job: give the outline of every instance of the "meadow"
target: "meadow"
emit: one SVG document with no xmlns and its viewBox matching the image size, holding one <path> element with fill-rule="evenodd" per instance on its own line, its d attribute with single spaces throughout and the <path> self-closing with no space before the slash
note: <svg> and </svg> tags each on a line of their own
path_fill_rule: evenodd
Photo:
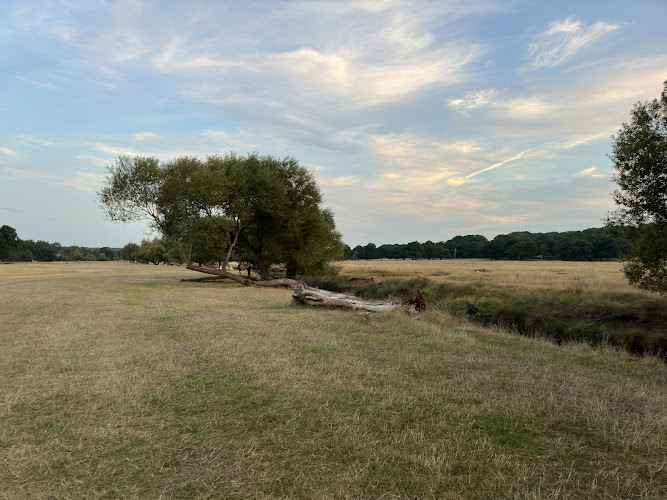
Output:
<svg viewBox="0 0 667 500">
<path fill-rule="evenodd" d="M 502 328 L 484 328 L 448 310 L 444 303 L 417 318 L 398 312 L 368 316 L 349 311 L 312 309 L 292 305 L 290 290 L 247 288 L 224 282 L 181 282 L 198 275 L 177 266 L 85 262 L 0 264 L 0 498 L 662 498 L 667 497 L 667 365 L 655 355 L 638 356 L 601 344 L 563 343 L 517 335 Z M 378 281 L 425 279 L 454 291 L 520 289 L 540 298 L 546 289 L 587 297 L 594 290 L 643 295 L 625 287 L 616 264 L 537 263 L 529 276 L 524 263 L 460 262 L 383 262 L 344 262 L 342 276 Z"/>
</svg>

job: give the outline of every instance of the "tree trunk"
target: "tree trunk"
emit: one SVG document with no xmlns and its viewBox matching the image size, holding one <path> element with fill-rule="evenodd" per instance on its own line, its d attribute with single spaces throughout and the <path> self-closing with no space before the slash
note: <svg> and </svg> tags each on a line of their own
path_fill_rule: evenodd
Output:
<svg viewBox="0 0 667 500">
<path fill-rule="evenodd" d="M 263 280 L 266 280 L 268 277 L 268 271 L 265 264 L 263 256 L 261 254 L 257 254 L 256 258 L 259 268 L 260 275 Z"/>
<path fill-rule="evenodd" d="M 305 286 L 302 282 L 297 282 L 294 288 L 293 300 L 304 305 L 313 306 L 349 309 L 371 312 L 384 312 L 400 308 L 401 304 L 388 303 L 375 304 L 361 301 L 358 298 L 324 290 L 320 290 Z"/>
<path fill-rule="evenodd" d="M 229 272 L 223 269 L 223 270 L 212 268 L 196 266 L 187 263 L 186 267 L 187 269 L 207 274 L 218 276 L 222 278 L 227 278 L 237 282 L 247 287 L 252 280 L 244 277 L 239 274 Z"/>
</svg>

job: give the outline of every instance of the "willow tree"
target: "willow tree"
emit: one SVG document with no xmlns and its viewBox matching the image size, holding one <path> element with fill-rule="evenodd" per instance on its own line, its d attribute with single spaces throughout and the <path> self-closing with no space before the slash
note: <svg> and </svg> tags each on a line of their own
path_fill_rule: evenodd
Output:
<svg viewBox="0 0 667 500">
<path fill-rule="evenodd" d="M 341 259 L 343 246 L 341 235 L 336 230 L 332 211 L 322 207 L 322 195 L 312 173 L 299 165 L 294 158 L 277 159 L 269 156 L 251 158 L 252 162 L 256 162 L 261 165 L 260 170 L 266 173 L 267 184 L 262 189 L 263 196 L 261 202 L 257 204 L 253 212 L 256 217 L 242 236 L 241 249 L 253 260 L 257 262 L 261 276 L 266 279 L 268 265 L 280 263 L 285 265 L 287 278 L 295 278 L 297 274 L 322 274 L 331 270 L 330 261 Z"/>
<path fill-rule="evenodd" d="M 234 273 L 227 272 L 226 268 L 234 249 L 250 255 L 260 264 L 262 277 L 267 278 L 266 265 L 273 263 L 285 263 L 290 277 L 302 271 L 322 271 L 343 252 L 340 234 L 336 231 L 332 212 L 321 207 L 322 197 L 314 177 L 293 158 L 277 159 L 270 156 L 229 154 L 224 156 L 210 156 L 206 158 L 182 157 L 163 163 L 155 158 L 121 156 L 108 170 L 108 177 L 98 197 L 108 219 L 119 222 L 147 219 L 154 229 L 175 245 L 189 269 L 227 277 L 247 285 L 247 280 Z M 203 256 L 223 257 L 222 269 L 193 266 L 193 256 L 197 259 Z"/>
</svg>

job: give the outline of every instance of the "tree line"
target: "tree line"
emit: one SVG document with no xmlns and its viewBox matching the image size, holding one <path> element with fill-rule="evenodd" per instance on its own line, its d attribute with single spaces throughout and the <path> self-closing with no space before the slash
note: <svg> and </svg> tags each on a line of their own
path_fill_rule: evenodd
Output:
<svg viewBox="0 0 667 500">
<path fill-rule="evenodd" d="M 623 231 L 612 231 L 602 228 L 591 228 L 581 231 L 555 232 L 544 233 L 516 232 L 499 235 L 490 240 L 481 235 L 456 236 L 450 240 L 437 242 L 429 241 L 422 243 L 415 241 L 405 244 L 385 244 L 377 246 L 371 242 L 364 246 L 359 245 L 353 248 L 346 245 L 344 249 L 344 259 L 439 259 L 462 258 L 485 258 L 499 260 L 553 259 L 575 261 L 601 260 L 618 259 L 624 256 L 628 249 L 628 243 Z"/>
<path fill-rule="evenodd" d="M 42 262 L 61 261 L 106 261 L 118 259 L 120 255 L 119 249 L 107 247 L 95 248 L 75 246 L 63 246 L 57 242 L 52 243 L 41 240 L 36 241 L 30 240 L 24 240 L 18 237 L 17 231 L 12 226 L 4 225 L 0 228 L 0 261 L 12 261 L 25 262 L 38 261 Z"/>
<path fill-rule="evenodd" d="M 352 248 L 344 245 L 343 256 L 344 260 L 365 259 L 427 259 L 482 258 L 501 260 L 551 259 L 577 261 L 618 259 L 624 256 L 629 244 L 622 231 L 611 232 L 603 228 L 593 228 L 581 231 L 540 233 L 520 232 L 498 235 L 492 241 L 481 235 L 457 236 L 449 240 L 437 242 L 429 241 L 422 243 L 416 241 L 405 244 L 385 244 L 378 246 L 372 243 Z M 24 240 L 19 238 L 14 228 L 5 225 L 0 228 L 0 261 L 106 261 L 120 259 L 145 263 L 184 262 L 176 246 L 164 238 L 143 239 L 140 243 L 130 242 L 120 249 L 107 247 L 93 248 L 74 246 L 65 247 L 56 242 Z M 190 260 L 201 265 L 222 263 L 223 252 L 206 252 L 196 248 Z M 230 257 L 234 260 L 244 260 L 259 270 L 259 263 L 247 252 L 233 252 Z"/>
</svg>

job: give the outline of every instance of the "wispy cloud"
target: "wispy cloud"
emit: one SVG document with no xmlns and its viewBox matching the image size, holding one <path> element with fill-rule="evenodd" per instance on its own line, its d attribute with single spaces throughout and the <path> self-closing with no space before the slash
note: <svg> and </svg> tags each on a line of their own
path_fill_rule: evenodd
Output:
<svg viewBox="0 0 667 500">
<path fill-rule="evenodd" d="M 463 98 L 450 99 L 448 103 L 451 108 L 459 110 L 470 110 L 487 107 L 499 107 L 499 102 L 498 97 L 501 92 L 497 89 L 485 89 L 466 93 Z"/>
<path fill-rule="evenodd" d="M 15 76 L 16 79 L 34 87 L 52 89 L 50 90 L 57 89 L 55 85 L 49 82 L 39 81 L 30 79 L 20 76 Z"/>
<path fill-rule="evenodd" d="M 619 26 L 599 21 L 587 26 L 579 20 L 569 17 L 569 18 L 551 23 L 546 31 L 537 36 L 537 40 L 529 45 L 528 54 L 533 59 L 522 69 L 533 70 L 556 67 L 606 34 L 619 28 Z"/>
<path fill-rule="evenodd" d="M 454 186 L 459 186 L 465 183 L 472 178 L 483 173 L 488 172 L 495 169 L 522 158 L 532 150 L 528 149 L 521 152 L 509 158 L 508 158 L 489 166 L 473 172 L 465 176 L 461 177 L 456 177 L 452 178 L 447 181 L 448 184 Z"/>
<path fill-rule="evenodd" d="M 146 155 L 151 156 L 151 154 L 147 152 L 133 150 L 122 146 L 117 146 L 109 145 L 101 143 L 90 144 L 91 149 L 95 151 L 101 152 L 113 157 L 122 156 L 139 156 Z"/>
<path fill-rule="evenodd" d="M 458 142 L 443 144 L 439 144 L 438 148 L 444 151 L 452 151 L 465 154 L 477 152 L 484 149 L 476 143 L 472 142 L 464 141 L 456 141 Z"/>
<path fill-rule="evenodd" d="M 19 157 L 19 153 L 11 149 L 4 147 L 0 147 L 0 153 L 4 154 L 4 155 L 16 158 Z"/>
<path fill-rule="evenodd" d="M 28 135 L 20 135 L 16 137 L 17 141 L 22 144 L 36 144 L 40 146 L 49 147 L 56 147 L 57 143 L 53 141 L 43 139 Z"/>
<path fill-rule="evenodd" d="M 581 171 L 577 173 L 577 176 L 581 177 L 600 178 L 606 178 L 606 176 L 601 174 L 595 173 L 597 171 L 597 167 L 591 167 L 589 168 Z"/>
<path fill-rule="evenodd" d="M 357 184 L 359 178 L 356 176 L 345 176 L 341 177 L 333 178 L 319 177 L 318 182 L 321 187 L 325 188 L 335 188 L 345 186 L 349 186 Z"/>
<path fill-rule="evenodd" d="M 485 89 L 467 93 L 461 98 L 455 98 L 448 101 L 449 106 L 453 109 L 464 112 L 486 108 L 498 110 L 503 110 L 511 117 L 517 118 L 530 117 L 547 113 L 554 109 L 554 105 L 547 102 L 543 99 L 538 97 L 527 97 L 501 98 L 504 92 L 497 89 Z"/>
<path fill-rule="evenodd" d="M 151 132 L 139 132 L 141 133 L 136 133 L 134 137 L 135 137 L 136 140 L 141 141 L 149 139 L 154 139 L 158 137 L 159 136 L 155 133 Z"/>
<path fill-rule="evenodd" d="M 259 57 L 246 55 L 234 60 L 227 59 L 225 55 L 201 55 L 183 48 L 178 51 L 166 50 L 153 60 L 159 71 L 191 77 L 194 69 L 199 77 L 194 90 L 187 91 L 189 96 L 208 102 L 224 102 L 269 103 L 292 109 L 307 106 L 323 108 L 335 105 L 338 112 L 366 108 L 400 100 L 425 88 L 438 84 L 449 84 L 464 79 L 464 68 L 478 57 L 476 48 L 451 44 L 444 47 L 419 51 L 401 56 L 364 53 L 348 50 L 326 51 L 306 46 L 289 51 L 269 53 Z M 226 86 L 204 83 L 216 73 L 226 75 Z M 249 88 L 253 93 L 239 94 L 238 88 Z M 235 81 L 243 80 L 243 84 L 234 85 Z"/>
<path fill-rule="evenodd" d="M 71 177 L 49 173 L 32 170 L 27 170 L 15 168 L 3 168 L 1 170 L 13 177 L 71 189 L 78 191 L 93 193 L 99 190 L 105 178 L 104 174 L 85 172 L 77 172 L 76 177 Z"/>
</svg>

